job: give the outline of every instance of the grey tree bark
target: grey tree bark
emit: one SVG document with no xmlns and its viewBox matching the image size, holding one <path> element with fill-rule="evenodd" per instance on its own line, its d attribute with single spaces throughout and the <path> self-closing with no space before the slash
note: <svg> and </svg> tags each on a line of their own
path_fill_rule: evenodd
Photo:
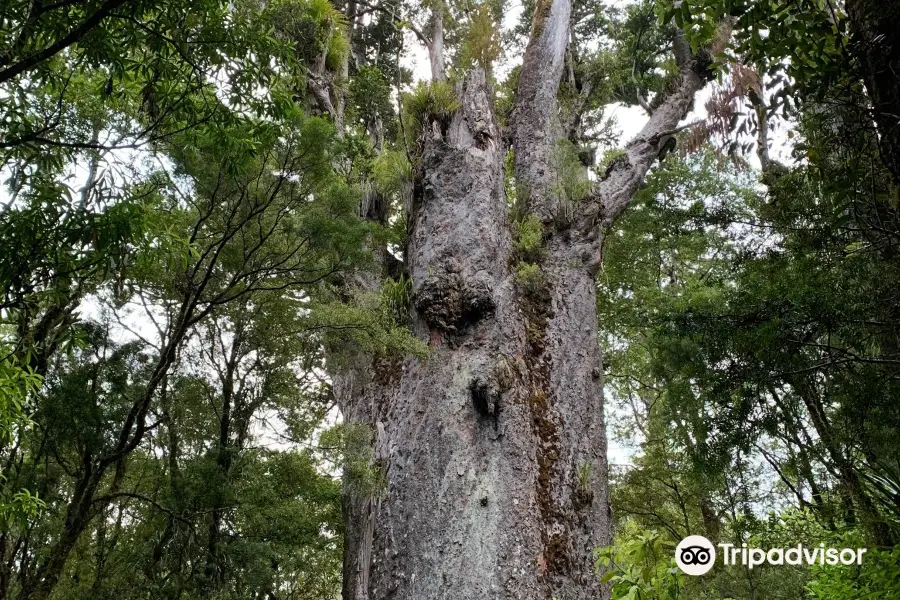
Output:
<svg viewBox="0 0 900 600">
<path fill-rule="evenodd" d="M 407 269 L 412 282 L 411 317 L 415 334 L 430 345 L 429 358 L 392 361 L 363 356 L 334 375 L 334 391 L 347 419 L 370 424 L 376 461 L 385 478 L 384 493 L 366 497 L 348 495 L 345 506 L 348 521 L 344 593 L 345 600 L 503 599 L 594 600 L 609 597 L 593 570 L 593 549 L 611 541 L 602 368 L 598 337 L 595 276 L 601 260 L 604 234 L 628 203 L 667 140 L 690 109 L 694 95 L 711 78 L 709 51 L 679 56 L 681 75 L 659 104 L 644 129 L 587 198 L 567 199 L 558 189 L 555 150 L 566 129 L 558 122 L 556 100 L 569 33 L 571 0 L 545 0 L 536 6 L 532 37 L 525 54 L 512 122 L 516 181 L 526 197 L 518 199 L 544 224 L 543 284 L 518 286 L 513 269 L 512 233 L 504 190 L 504 142 L 493 114 L 492 97 L 483 71 L 473 69 L 456 88 L 461 107 L 448 119 L 428 118 L 408 226 Z"/>
</svg>

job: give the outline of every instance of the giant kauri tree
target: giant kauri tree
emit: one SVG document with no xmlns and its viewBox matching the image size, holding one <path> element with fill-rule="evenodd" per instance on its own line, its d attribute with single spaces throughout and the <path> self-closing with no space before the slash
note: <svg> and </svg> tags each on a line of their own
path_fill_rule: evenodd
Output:
<svg viewBox="0 0 900 600">
<path fill-rule="evenodd" d="M 611 541 L 602 367 L 598 338 L 595 279 L 602 263 L 604 239 L 692 108 L 694 96 L 714 77 L 714 60 L 731 31 L 726 20 L 709 32 L 707 46 L 691 48 L 674 24 L 662 38 L 674 68 L 650 103 L 644 102 L 649 116 L 642 130 L 596 179 L 589 178 L 582 150 L 587 122 L 605 82 L 603 69 L 585 69 L 578 57 L 588 54 L 577 27 L 594 9 L 565 0 L 541 0 L 530 9 L 531 27 L 523 62 L 510 91 L 512 106 L 500 125 L 487 52 L 472 52 L 473 25 L 456 54 L 455 82 L 446 81 L 443 5 L 435 5 L 417 34 L 428 47 L 433 81 L 407 98 L 405 126 L 410 169 L 405 210 L 406 235 L 401 265 L 393 253 L 382 253 L 381 272 L 360 273 L 349 285 L 376 290 L 382 275 L 409 281 L 409 318 L 414 333 L 429 346 L 428 355 L 400 360 L 362 354 L 333 364 L 334 389 L 346 418 L 369 427 L 374 445 L 373 460 L 383 479 L 383 487 L 363 495 L 348 485 L 344 591 L 346 600 L 397 598 L 602 598 L 606 594 L 594 569 L 593 549 Z M 387 210 L 369 209 L 371 218 L 387 219 Z M 374 190 L 369 206 L 386 202 Z M 466 17 L 476 24 L 484 12 Z"/>
</svg>

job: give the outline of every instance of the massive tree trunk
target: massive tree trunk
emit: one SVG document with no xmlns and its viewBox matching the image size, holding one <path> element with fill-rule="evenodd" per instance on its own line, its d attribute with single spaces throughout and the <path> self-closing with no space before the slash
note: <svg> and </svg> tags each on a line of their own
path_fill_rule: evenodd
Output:
<svg viewBox="0 0 900 600">
<path fill-rule="evenodd" d="M 610 541 L 606 443 L 594 277 L 601 260 L 603 235 L 626 205 L 693 102 L 693 95 L 709 80 L 709 52 L 679 55 L 680 72 L 644 129 L 586 198 L 568 198 L 558 186 L 558 146 L 565 130 L 558 121 L 556 99 L 569 33 L 571 0 L 538 2 L 531 41 L 525 54 L 513 117 L 517 188 L 524 190 L 518 202 L 541 221 L 544 231 L 538 277 L 523 281 L 515 275 L 516 260 L 504 188 L 504 142 L 494 118 L 491 94 L 483 72 L 475 68 L 456 88 L 461 107 L 449 118 L 427 117 L 408 226 L 407 269 L 412 282 L 411 315 L 414 333 L 431 346 L 428 358 L 392 362 L 363 356 L 334 374 L 334 391 L 347 419 L 369 424 L 373 433 L 376 463 L 384 475 L 384 490 L 368 496 L 348 494 L 344 592 L 345 600 L 472 598 L 587 600 L 609 597 L 593 570 L 593 549 Z"/>
</svg>

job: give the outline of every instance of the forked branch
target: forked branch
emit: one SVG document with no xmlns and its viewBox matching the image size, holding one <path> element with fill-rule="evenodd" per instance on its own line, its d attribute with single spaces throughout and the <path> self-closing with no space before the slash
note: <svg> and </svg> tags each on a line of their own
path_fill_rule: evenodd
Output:
<svg viewBox="0 0 900 600">
<path fill-rule="evenodd" d="M 594 201 L 587 204 L 583 215 L 582 226 L 584 230 L 610 226 L 625 209 L 642 183 L 649 169 L 664 150 L 668 141 L 679 131 L 688 127 L 678 125 L 692 109 L 695 95 L 713 78 L 712 64 L 714 56 L 722 51 L 731 35 L 732 23 L 728 21 L 721 23 L 715 39 L 710 46 L 695 53 L 691 52 L 683 36 L 679 34 L 675 44 L 675 52 L 679 67 L 679 75 L 669 86 L 641 131 L 625 148 L 625 154 L 613 163 L 595 187 L 592 196 Z"/>
</svg>

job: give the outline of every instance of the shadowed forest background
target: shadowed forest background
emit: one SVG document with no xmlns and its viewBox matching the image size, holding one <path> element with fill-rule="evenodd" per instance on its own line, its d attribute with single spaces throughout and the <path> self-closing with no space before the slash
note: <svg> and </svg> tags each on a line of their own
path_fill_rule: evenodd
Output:
<svg viewBox="0 0 900 600">
<path fill-rule="evenodd" d="M 342 595 L 348 498 L 379 499 L 387 493 L 376 428 L 342 419 L 330 377 L 362 353 L 377 357 L 387 380 L 403 358 L 427 363 L 436 341 L 416 330 L 410 311 L 424 312 L 410 280 L 407 235 L 428 162 L 426 148 L 459 111 L 467 73 L 483 73 L 505 158 L 505 200 L 512 233 L 511 274 L 521 296 L 539 300 L 546 291 L 547 240 L 628 160 L 623 133 L 653 114 L 682 78 L 680 53 L 709 57 L 709 82 L 680 126 L 671 130 L 628 209 L 608 228 L 595 278 L 607 421 L 613 544 L 597 549 L 596 573 L 621 600 L 900 599 L 900 3 L 861 0 L 664 0 L 617 2 L 574 0 L 557 108 L 560 137 L 552 149 L 553 194 L 565 200 L 551 218 L 529 211 L 509 137 L 523 49 L 552 1 L 444 0 L 4 0 L 0 13 L 0 600 L 331 600 Z M 674 567 L 673 546 L 690 533 L 737 545 L 869 547 L 862 566 L 718 567 L 703 578 L 686 578 Z M 477 410 L 497 426 L 498 410 L 477 385 L 471 389 Z M 464 328 L 466 315 L 441 315 L 445 329 Z M 585 496 L 592 474 L 587 463 L 578 474 Z M 723 22 L 732 34 L 718 47 Z"/>
</svg>

